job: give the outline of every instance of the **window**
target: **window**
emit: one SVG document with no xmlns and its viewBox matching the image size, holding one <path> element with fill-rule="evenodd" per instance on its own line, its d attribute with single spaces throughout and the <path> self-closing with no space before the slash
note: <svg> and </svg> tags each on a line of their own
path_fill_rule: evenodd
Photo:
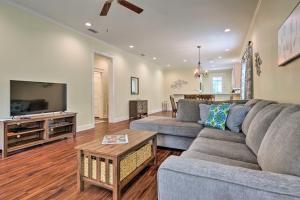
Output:
<svg viewBox="0 0 300 200">
<path fill-rule="evenodd" d="M 215 93 L 222 93 L 223 89 L 223 81 L 222 77 L 212 77 L 212 92 Z"/>
</svg>

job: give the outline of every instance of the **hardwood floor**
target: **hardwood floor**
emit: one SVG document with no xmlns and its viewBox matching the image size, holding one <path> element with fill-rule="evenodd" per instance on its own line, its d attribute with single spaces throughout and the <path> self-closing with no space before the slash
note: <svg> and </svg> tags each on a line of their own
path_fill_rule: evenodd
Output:
<svg viewBox="0 0 300 200">
<path fill-rule="evenodd" d="M 72 138 L 44 145 L 30 149 L 0 160 L 0 199 L 3 200 L 17 199 L 15 200 L 26 199 L 38 200 L 41 199 L 59 199 L 63 200 L 74 199 L 78 200 L 82 199 L 95 200 L 111 200 L 112 196 L 110 191 L 94 186 L 87 185 L 84 192 L 78 193 L 76 186 L 76 173 L 77 165 L 75 146 L 98 138 L 102 135 L 108 133 L 112 133 L 129 127 L 129 121 L 114 124 L 102 123 L 96 124 L 96 128 L 88 131 L 80 132 L 75 139 Z M 156 177 L 157 167 L 151 166 L 145 170 L 130 183 L 128 187 L 124 188 L 122 195 L 122 199 L 131 200 L 135 199 L 142 200 L 153 200 L 157 199 L 157 190 Z M 158 164 L 161 164 L 169 155 L 179 155 L 180 151 L 165 149 L 158 149 Z M 170 113 L 159 113 L 158 115 L 170 116 Z"/>
</svg>

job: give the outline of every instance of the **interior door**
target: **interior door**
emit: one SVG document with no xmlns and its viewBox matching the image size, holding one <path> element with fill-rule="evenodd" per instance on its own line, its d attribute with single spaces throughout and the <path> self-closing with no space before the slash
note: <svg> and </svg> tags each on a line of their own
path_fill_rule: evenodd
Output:
<svg viewBox="0 0 300 200">
<path fill-rule="evenodd" d="M 94 117 L 103 118 L 104 118 L 104 113 L 103 102 L 104 98 L 103 93 L 102 73 L 97 71 L 95 71 L 94 74 Z"/>
</svg>

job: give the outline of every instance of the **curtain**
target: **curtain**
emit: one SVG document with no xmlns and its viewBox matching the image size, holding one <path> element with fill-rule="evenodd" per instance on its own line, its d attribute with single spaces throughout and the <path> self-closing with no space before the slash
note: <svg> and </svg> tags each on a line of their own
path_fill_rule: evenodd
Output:
<svg viewBox="0 0 300 200">
<path fill-rule="evenodd" d="M 242 58 L 241 65 L 241 98 L 242 100 L 249 99 L 253 99 L 253 48 L 251 40 L 248 44 L 247 48 Z"/>
</svg>

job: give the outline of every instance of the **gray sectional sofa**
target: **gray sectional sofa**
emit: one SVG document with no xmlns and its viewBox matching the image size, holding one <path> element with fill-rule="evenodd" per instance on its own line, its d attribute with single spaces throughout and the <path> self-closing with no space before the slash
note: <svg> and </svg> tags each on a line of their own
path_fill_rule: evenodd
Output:
<svg viewBox="0 0 300 200">
<path fill-rule="evenodd" d="M 200 119 L 200 115 L 199 104 L 204 103 L 210 104 L 215 102 L 206 101 L 180 100 L 178 103 L 178 113 L 176 118 L 165 117 L 159 116 L 152 116 L 131 122 L 130 127 L 131 129 L 140 130 L 146 130 L 158 132 L 158 146 L 179 149 L 183 150 L 187 150 L 191 144 L 198 135 L 200 131 L 204 128 L 201 124 L 197 123 Z M 217 103 L 238 103 L 236 104 L 246 103 L 246 101 L 223 101 Z"/>
<path fill-rule="evenodd" d="M 215 199 L 241 200 L 260 199 L 265 200 L 300 199 L 300 105 L 280 104 L 271 101 L 259 100 L 251 100 L 245 103 L 252 107 L 242 125 L 242 133 L 234 133 L 228 130 L 224 131 L 205 127 L 197 123 L 199 119 L 199 101 L 180 100 L 178 107 L 178 115 L 176 119 L 162 117 L 151 117 L 131 122 L 130 128 L 158 131 L 158 145 L 186 150 L 179 156 L 171 156 L 163 162 L 158 171 L 158 200 L 211 200 Z"/>
</svg>

